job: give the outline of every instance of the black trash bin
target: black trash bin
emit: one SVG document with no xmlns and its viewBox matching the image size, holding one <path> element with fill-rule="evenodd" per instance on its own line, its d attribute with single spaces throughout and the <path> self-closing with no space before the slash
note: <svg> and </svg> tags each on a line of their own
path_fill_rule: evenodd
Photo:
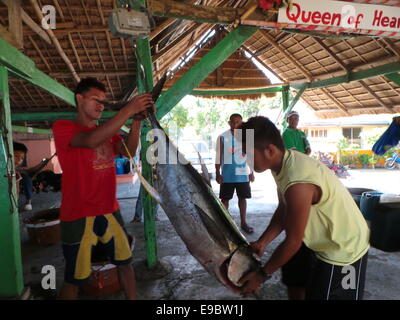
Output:
<svg viewBox="0 0 400 320">
<path fill-rule="evenodd" d="M 371 246 L 383 251 L 388 252 L 393 252 L 400 251 L 400 203 L 381 203 L 377 205 L 377 206 L 374 214 L 371 221 L 371 235 L 370 240 Z"/>
</svg>

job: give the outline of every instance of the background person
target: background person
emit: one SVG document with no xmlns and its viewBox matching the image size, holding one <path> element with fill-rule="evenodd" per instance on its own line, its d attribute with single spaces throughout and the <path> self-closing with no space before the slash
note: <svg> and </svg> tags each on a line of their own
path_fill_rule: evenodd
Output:
<svg viewBox="0 0 400 320">
<path fill-rule="evenodd" d="M 286 128 L 282 135 L 283 142 L 284 142 L 285 149 L 297 150 L 310 156 L 311 150 L 310 145 L 304 132 L 297 129 L 299 121 L 299 114 L 295 111 L 290 111 L 287 116 L 288 128 Z"/>
<path fill-rule="evenodd" d="M 251 193 L 250 182 L 254 182 L 254 173 L 249 171 L 243 151 L 240 142 L 234 139 L 234 130 L 239 128 L 242 123 L 242 116 L 239 114 L 232 114 L 228 123 L 230 127 L 230 129 L 221 134 L 217 139 L 216 162 L 215 166 L 216 170 L 216 180 L 219 185 L 220 183 L 220 190 L 219 197 L 227 210 L 229 207 L 229 202 L 233 197 L 234 192 L 236 191 L 238 198 L 238 204 L 240 212 L 240 221 L 241 229 L 247 233 L 252 233 L 255 231 L 246 223 L 247 199 L 251 198 Z"/>
</svg>

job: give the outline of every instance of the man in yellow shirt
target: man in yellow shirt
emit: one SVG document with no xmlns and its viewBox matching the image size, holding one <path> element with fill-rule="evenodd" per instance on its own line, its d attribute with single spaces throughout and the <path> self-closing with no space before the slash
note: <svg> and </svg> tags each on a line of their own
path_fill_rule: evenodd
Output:
<svg viewBox="0 0 400 320">
<path fill-rule="evenodd" d="M 246 140 L 247 132 L 242 132 L 242 145 L 249 159 L 254 159 L 254 171 L 259 172 L 271 169 L 278 189 L 279 203 L 269 225 L 259 239 L 252 244 L 254 251 L 261 256 L 269 243 L 285 230 L 286 235 L 285 240 L 277 247 L 268 261 L 262 268 L 264 275 L 259 272 L 253 272 L 242 278 L 243 293 L 253 292 L 263 283 L 265 279 L 280 268 L 286 266 L 302 247 L 305 258 L 296 265 L 289 268 L 282 277 L 288 279 L 293 283 L 297 281 L 298 289 L 304 290 L 298 292 L 297 298 L 325 300 L 343 299 L 354 300 L 362 299 L 364 286 L 369 243 L 369 229 L 360 211 L 347 190 L 332 172 L 324 164 L 299 152 L 285 149 L 279 131 L 271 121 L 264 117 L 254 117 L 242 124 L 241 129 L 251 129 L 254 134 L 254 150 L 246 150 Z"/>
</svg>

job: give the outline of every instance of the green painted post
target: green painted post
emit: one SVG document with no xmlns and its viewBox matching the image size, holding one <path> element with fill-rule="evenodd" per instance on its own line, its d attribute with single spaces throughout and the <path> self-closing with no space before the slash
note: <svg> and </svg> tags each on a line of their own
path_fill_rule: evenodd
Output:
<svg viewBox="0 0 400 320">
<path fill-rule="evenodd" d="M 292 100 L 285 110 L 284 115 L 284 119 L 286 119 L 287 114 L 292 110 L 297 103 L 304 92 L 307 89 L 308 85 L 309 84 L 304 84 L 302 88 L 300 89 L 296 95 Z"/>
<path fill-rule="evenodd" d="M 16 182 L 14 176 L 9 175 L 15 171 L 11 130 L 10 105 L 9 99 L 8 72 L 6 68 L 0 65 L 0 131 L 1 135 L 0 144 L 0 239 L 0 297 L 8 297 L 21 296 L 23 289 L 23 276 L 20 237 L 20 228 L 17 201 Z"/>
<path fill-rule="evenodd" d="M 289 102 L 290 94 L 289 86 L 284 86 L 282 92 L 282 105 L 283 111 L 281 112 L 285 115 L 287 110 L 289 106 Z M 286 129 L 287 127 L 287 122 L 285 118 L 286 117 L 284 117 L 282 121 L 283 128 Z"/>
<path fill-rule="evenodd" d="M 211 50 L 197 63 L 180 78 L 169 90 L 162 94 L 156 103 L 157 111 L 157 118 L 160 119 L 168 113 L 184 96 L 188 94 L 201 83 L 204 79 L 227 59 L 232 54 L 252 35 L 257 31 L 257 27 L 240 26 L 232 31 Z"/>
<path fill-rule="evenodd" d="M 149 269 L 153 268 L 158 263 L 157 250 L 157 242 L 155 220 L 155 213 L 154 211 L 155 205 L 154 201 L 149 194 L 145 190 L 144 203 L 144 226 L 146 245 L 147 264 Z M 141 93 L 150 92 L 153 87 L 153 74 L 151 54 L 149 41 L 146 37 L 145 39 L 138 39 L 136 42 L 136 55 L 138 60 L 137 63 L 137 67 L 143 66 L 143 72 L 138 68 L 138 92 Z M 146 140 L 147 133 L 152 129 L 148 124 L 144 122 L 141 133 L 141 155 L 140 155 L 142 166 L 142 173 L 145 179 L 152 185 L 153 183 L 153 177 L 152 168 L 146 158 L 146 154 L 151 142 Z M 143 5 L 144 5 L 144 1 L 137 1 Z"/>
</svg>

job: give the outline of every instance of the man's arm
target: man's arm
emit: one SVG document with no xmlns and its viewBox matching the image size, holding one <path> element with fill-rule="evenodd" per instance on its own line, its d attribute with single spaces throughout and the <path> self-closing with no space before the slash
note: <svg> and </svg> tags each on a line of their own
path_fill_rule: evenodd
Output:
<svg viewBox="0 0 400 320">
<path fill-rule="evenodd" d="M 281 196 L 279 192 L 278 193 L 279 203 L 277 209 L 276 209 L 272 218 L 267 228 L 266 229 L 257 241 L 252 243 L 251 245 L 256 254 L 260 256 L 264 253 L 265 249 L 271 241 L 272 241 L 282 232 L 284 228 L 285 218 L 285 205 Z"/>
<path fill-rule="evenodd" d="M 140 132 L 141 126 L 141 121 L 139 120 L 133 120 L 129 134 L 125 142 L 131 156 L 133 157 L 137 154 L 136 153 L 139 143 Z M 126 156 L 127 157 L 129 157 L 129 154 L 128 154 L 124 145 L 122 141 L 120 141 L 117 146 L 117 149 L 119 153 Z"/>
<path fill-rule="evenodd" d="M 311 206 L 318 193 L 318 189 L 315 185 L 309 184 L 297 184 L 290 187 L 285 193 L 286 207 L 285 221 L 284 222 L 286 234 L 286 238 L 275 250 L 267 263 L 263 266 L 262 270 L 263 274 L 260 272 L 253 272 L 243 277 L 239 282 L 243 284 L 242 293 L 250 293 L 255 291 L 266 279 L 265 275 L 270 275 L 289 261 L 301 247 L 304 235 L 305 228 L 307 223 Z"/>
<path fill-rule="evenodd" d="M 151 94 L 144 94 L 137 96 L 133 99 L 114 116 L 105 123 L 93 130 L 89 131 L 82 131 L 76 134 L 73 138 L 70 145 L 73 147 L 76 147 L 94 149 L 105 142 L 113 137 L 127 120 L 136 114 L 141 112 L 145 110 L 150 107 L 152 107 L 154 103 L 152 99 Z"/>
<path fill-rule="evenodd" d="M 295 184 L 286 190 L 285 197 L 287 206 L 285 226 L 286 236 L 285 240 L 279 245 L 272 255 L 270 259 L 263 268 L 264 272 L 267 274 L 271 274 L 288 262 L 295 254 L 298 251 L 302 244 L 304 233 L 308 220 L 310 210 L 317 191 L 317 186 L 310 184 Z"/>
</svg>

